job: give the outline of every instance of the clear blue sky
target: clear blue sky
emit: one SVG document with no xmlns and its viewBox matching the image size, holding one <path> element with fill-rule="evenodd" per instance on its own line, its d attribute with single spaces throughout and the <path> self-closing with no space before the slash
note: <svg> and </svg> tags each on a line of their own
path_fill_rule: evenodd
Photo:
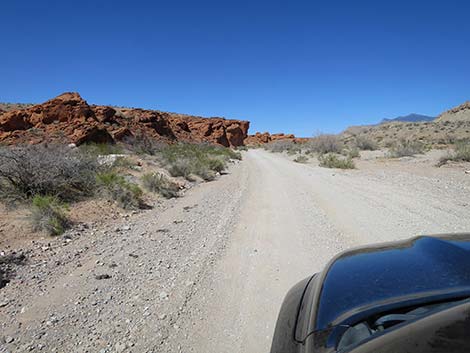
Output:
<svg viewBox="0 0 470 353">
<path fill-rule="evenodd" d="M 301 136 L 311 136 L 315 131 L 338 132 L 350 125 L 376 122 L 381 119 L 414 112 L 435 115 L 470 98 L 470 1 L 460 1 L 359 1 L 255 1 L 179 1 L 175 0 L 157 1 L 75 1 L 5 0 L 0 3 L 0 101 L 19 102 L 41 102 L 66 91 L 77 91 L 91 103 L 143 107 L 199 115 L 246 119 L 252 122 L 251 131 L 291 132 Z"/>
</svg>

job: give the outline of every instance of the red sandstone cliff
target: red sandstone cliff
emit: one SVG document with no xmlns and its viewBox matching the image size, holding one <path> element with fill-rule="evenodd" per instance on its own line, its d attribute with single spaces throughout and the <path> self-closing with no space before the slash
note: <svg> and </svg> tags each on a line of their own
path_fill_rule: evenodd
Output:
<svg viewBox="0 0 470 353">
<path fill-rule="evenodd" d="M 56 141 L 80 144 L 87 142 L 115 142 L 137 134 L 143 134 L 166 142 L 179 141 L 216 143 L 228 147 L 234 147 L 243 145 L 249 129 L 249 121 L 229 120 L 221 118 L 206 118 L 139 109 L 120 109 L 107 106 L 96 106 L 90 105 L 76 93 L 65 93 L 44 103 L 23 109 L 4 112 L 0 111 L 0 143 L 14 144 L 19 143 L 37 143 L 45 141 Z"/>
</svg>

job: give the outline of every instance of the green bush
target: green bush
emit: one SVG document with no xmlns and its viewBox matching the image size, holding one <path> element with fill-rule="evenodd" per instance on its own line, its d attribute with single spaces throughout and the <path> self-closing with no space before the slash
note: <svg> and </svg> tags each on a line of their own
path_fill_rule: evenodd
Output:
<svg viewBox="0 0 470 353">
<path fill-rule="evenodd" d="M 37 195 L 32 198 L 31 215 L 31 222 L 35 231 L 45 231 L 51 235 L 59 235 L 63 233 L 70 223 L 66 215 L 68 209 L 66 205 L 60 202 L 56 197 L 50 196 L 43 196 Z"/>
<path fill-rule="evenodd" d="M 199 144 L 179 143 L 164 147 L 160 152 L 164 162 L 168 170 L 172 176 L 181 176 L 190 179 L 192 174 L 199 176 L 205 180 L 211 180 L 215 178 L 215 173 L 223 171 L 227 167 L 227 162 L 231 159 L 241 159 L 241 154 L 228 148 L 206 144 Z"/>
<path fill-rule="evenodd" d="M 121 208 L 128 209 L 135 209 L 140 208 L 143 204 L 142 198 L 143 192 L 137 184 L 131 183 L 129 182 L 122 176 L 113 171 L 99 173 L 96 178 L 99 188 L 107 198 L 115 201 Z"/>
<path fill-rule="evenodd" d="M 408 156 L 413 156 L 417 154 L 421 154 L 424 153 L 424 144 L 418 141 L 405 140 L 401 140 L 400 142 L 394 143 L 390 149 L 389 154 L 392 158 L 396 158 Z"/>
<path fill-rule="evenodd" d="M 142 176 L 142 182 L 145 189 L 151 192 L 155 192 L 161 195 L 166 198 L 173 198 L 179 196 L 179 185 L 163 174 L 159 173 L 148 173 Z"/>
<path fill-rule="evenodd" d="M 319 158 L 320 164 L 318 164 L 322 167 L 330 168 L 349 169 L 355 169 L 355 165 L 353 160 L 350 158 L 342 158 L 334 154 L 329 153 L 327 154 L 321 155 Z"/>
</svg>

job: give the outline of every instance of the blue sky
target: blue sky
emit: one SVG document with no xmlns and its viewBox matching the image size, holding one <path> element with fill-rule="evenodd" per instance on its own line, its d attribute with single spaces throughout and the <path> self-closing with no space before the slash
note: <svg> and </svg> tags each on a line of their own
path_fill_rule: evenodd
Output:
<svg viewBox="0 0 470 353">
<path fill-rule="evenodd" d="M 1 2 L 0 101 L 19 102 L 41 102 L 66 91 L 77 91 L 90 103 L 143 107 L 206 116 L 219 116 L 251 120 L 251 131 L 289 132 L 301 136 L 309 136 L 316 132 L 338 132 L 350 125 L 370 123 L 412 112 L 435 115 L 470 98 L 470 1 L 274 1 L 169 1 L 33 1 L 7 0 Z"/>
</svg>

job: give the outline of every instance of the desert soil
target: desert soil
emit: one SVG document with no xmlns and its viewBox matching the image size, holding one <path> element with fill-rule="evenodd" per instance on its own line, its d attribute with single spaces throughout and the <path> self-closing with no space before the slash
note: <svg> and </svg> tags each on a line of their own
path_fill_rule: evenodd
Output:
<svg viewBox="0 0 470 353">
<path fill-rule="evenodd" d="M 38 240 L 21 250 L 27 254 L 27 263 L 17 268 L 16 278 L 0 292 L 0 352 L 42 351 L 47 352 L 146 352 L 259 353 L 268 352 L 279 307 L 287 290 L 298 281 L 320 270 L 338 252 L 361 244 L 394 240 L 421 234 L 470 231 L 470 177 L 462 166 L 436 168 L 425 158 L 389 162 L 373 159 L 361 161 L 358 170 L 341 171 L 320 168 L 313 164 L 297 164 L 285 156 L 258 150 L 244 152 L 244 161 L 231 167 L 229 173 L 214 182 L 203 184 L 191 190 L 182 198 L 162 203 L 159 207 L 140 213 L 123 215 L 104 225 L 91 223 L 69 232 L 66 237 Z"/>
</svg>

